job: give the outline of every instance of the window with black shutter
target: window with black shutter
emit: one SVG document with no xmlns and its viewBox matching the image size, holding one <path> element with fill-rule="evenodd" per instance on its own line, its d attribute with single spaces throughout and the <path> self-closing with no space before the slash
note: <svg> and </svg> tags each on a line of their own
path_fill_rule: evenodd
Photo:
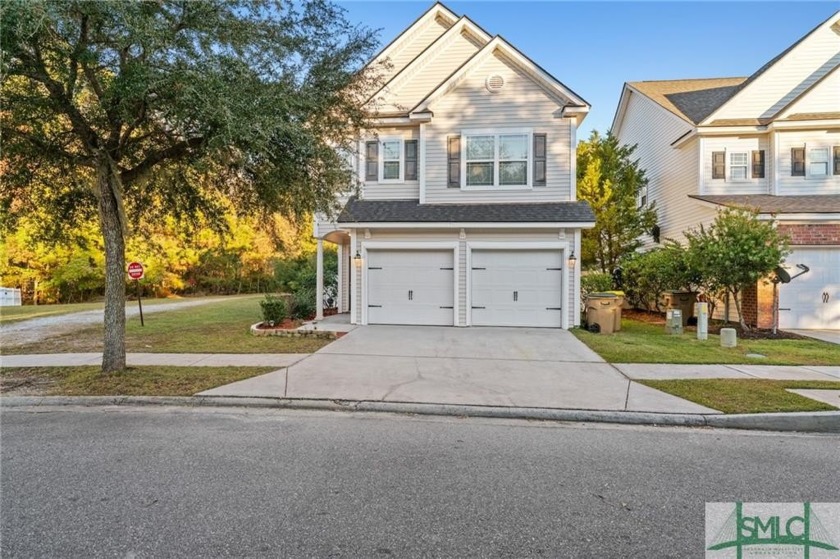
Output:
<svg viewBox="0 0 840 559">
<path fill-rule="evenodd" d="M 805 176 L 805 147 L 801 148 L 791 148 L 791 176 Z"/>
<path fill-rule="evenodd" d="M 447 138 L 448 154 L 448 188 L 460 188 L 460 184 L 461 156 L 460 135 L 456 136 L 450 136 Z"/>
<path fill-rule="evenodd" d="M 840 146 L 833 146 L 833 175 L 840 175 Z"/>
<path fill-rule="evenodd" d="M 533 159 L 534 171 L 533 186 L 546 186 L 546 165 L 547 161 L 546 152 L 546 134 L 542 133 L 533 135 Z"/>
<path fill-rule="evenodd" d="M 752 152 L 752 178 L 765 178 L 765 150 L 757 150 Z"/>
<path fill-rule="evenodd" d="M 725 179 L 725 152 L 712 152 L 712 179 Z"/>
<path fill-rule="evenodd" d="M 405 148 L 405 173 L 404 180 L 417 180 L 418 176 L 418 171 L 417 167 L 418 161 L 418 140 L 406 140 L 404 144 Z"/>
<path fill-rule="evenodd" d="M 366 141 L 365 162 L 365 181 L 374 181 L 374 182 L 378 180 L 378 141 Z"/>
</svg>

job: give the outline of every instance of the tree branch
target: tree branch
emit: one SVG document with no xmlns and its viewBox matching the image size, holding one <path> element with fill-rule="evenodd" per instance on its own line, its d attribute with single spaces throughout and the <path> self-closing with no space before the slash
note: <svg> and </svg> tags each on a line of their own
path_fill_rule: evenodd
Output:
<svg viewBox="0 0 840 559">
<path fill-rule="evenodd" d="M 123 184 L 128 185 L 141 179 L 145 176 L 157 165 L 167 160 L 178 159 L 187 155 L 192 151 L 200 147 L 204 142 L 204 137 L 194 137 L 157 151 L 151 153 L 142 161 L 132 168 L 122 171 L 120 175 Z"/>
</svg>

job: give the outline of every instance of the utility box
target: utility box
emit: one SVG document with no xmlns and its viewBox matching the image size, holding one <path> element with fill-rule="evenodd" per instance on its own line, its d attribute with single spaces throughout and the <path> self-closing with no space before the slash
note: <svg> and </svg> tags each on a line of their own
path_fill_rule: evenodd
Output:
<svg viewBox="0 0 840 559">
<path fill-rule="evenodd" d="M 620 312 L 619 297 L 610 293 L 593 293 L 586 297 L 586 320 L 591 330 L 594 325 L 598 325 L 597 330 L 601 333 L 608 334 L 613 333 L 616 329 L 616 316 L 618 316 L 619 326 L 620 329 Z"/>
<path fill-rule="evenodd" d="M 665 329 L 667 334 L 674 335 L 681 335 L 683 332 L 683 317 L 681 309 L 668 309 L 666 312 L 666 320 Z"/>
<path fill-rule="evenodd" d="M 693 316 L 694 309 L 694 305 L 696 301 L 696 294 L 692 292 L 674 291 L 667 296 L 668 309 L 681 310 L 682 326 L 686 326 L 689 318 Z"/>
<path fill-rule="evenodd" d="M 698 340 L 706 340 L 708 337 L 708 321 L 709 315 L 707 302 L 699 302 L 694 304 L 694 314 L 697 319 L 697 329 L 696 331 Z"/>
</svg>

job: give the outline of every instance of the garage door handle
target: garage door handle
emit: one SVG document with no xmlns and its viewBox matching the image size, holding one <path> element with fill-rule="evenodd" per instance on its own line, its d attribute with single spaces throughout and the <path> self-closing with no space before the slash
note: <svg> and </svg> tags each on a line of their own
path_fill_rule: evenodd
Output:
<svg viewBox="0 0 840 559">
<path fill-rule="evenodd" d="M 475 309 L 486 309 L 486 307 L 482 306 L 473 306 L 470 308 Z"/>
<path fill-rule="evenodd" d="M 561 268 L 546 268 L 546 270 L 551 271 L 560 271 L 563 269 Z"/>
<path fill-rule="evenodd" d="M 513 294 L 513 300 L 514 302 L 518 301 L 518 291 L 514 291 Z"/>
<path fill-rule="evenodd" d="M 369 304 L 368 307 L 371 308 L 382 308 L 382 305 L 375 305 Z"/>
<path fill-rule="evenodd" d="M 482 267 L 472 267 L 472 270 L 486 270 L 486 268 Z"/>
<path fill-rule="evenodd" d="M 441 306 L 438 308 L 443 309 L 454 309 L 454 306 Z"/>
<path fill-rule="evenodd" d="M 413 292 L 414 291 L 410 290 L 408 292 L 408 300 L 413 300 Z"/>
<path fill-rule="evenodd" d="M 563 309 L 560 307 L 547 307 L 546 310 L 552 310 L 559 311 Z"/>
<path fill-rule="evenodd" d="M 380 270 L 383 268 L 381 267 L 368 267 L 368 270 Z"/>
<path fill-rule="evenodd" d="M 440 270 L 454 270 L 454 267 L 440 267 Z"/>
</svg>

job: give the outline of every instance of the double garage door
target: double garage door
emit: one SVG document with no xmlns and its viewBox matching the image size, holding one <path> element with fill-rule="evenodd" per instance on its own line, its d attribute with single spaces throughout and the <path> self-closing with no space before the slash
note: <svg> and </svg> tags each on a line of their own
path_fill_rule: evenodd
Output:
<svg viewBox="0 0 840 559">
<path fill-rule="evenodd" d="M 779 296 L 779 327 L 783 329 L 840 329 L 840 247 L 796 249 L 786 259 L 786 265 L 792 276 L 800 271 L 793 267 L 797 264 L 803 264 L 809 267 L 808 272 L 794 279 L 789 283 L 780 285 Z"/>
<path fill-rule="evenodd" d="M 483 249 L 472 251 L 466 285 L 456 286 L 454 255 L 452 250 L 368 250 L 367 285 L 368 324 L 385 324 L 455 325 L 455 296 L 467 302 L 468 322 L 475 326 L 562 327 L 562 252 L 558 250 L 511 250 Z M 459 294 L 459 290 L 467 289 L 469 293 Z"/>
</svg>

